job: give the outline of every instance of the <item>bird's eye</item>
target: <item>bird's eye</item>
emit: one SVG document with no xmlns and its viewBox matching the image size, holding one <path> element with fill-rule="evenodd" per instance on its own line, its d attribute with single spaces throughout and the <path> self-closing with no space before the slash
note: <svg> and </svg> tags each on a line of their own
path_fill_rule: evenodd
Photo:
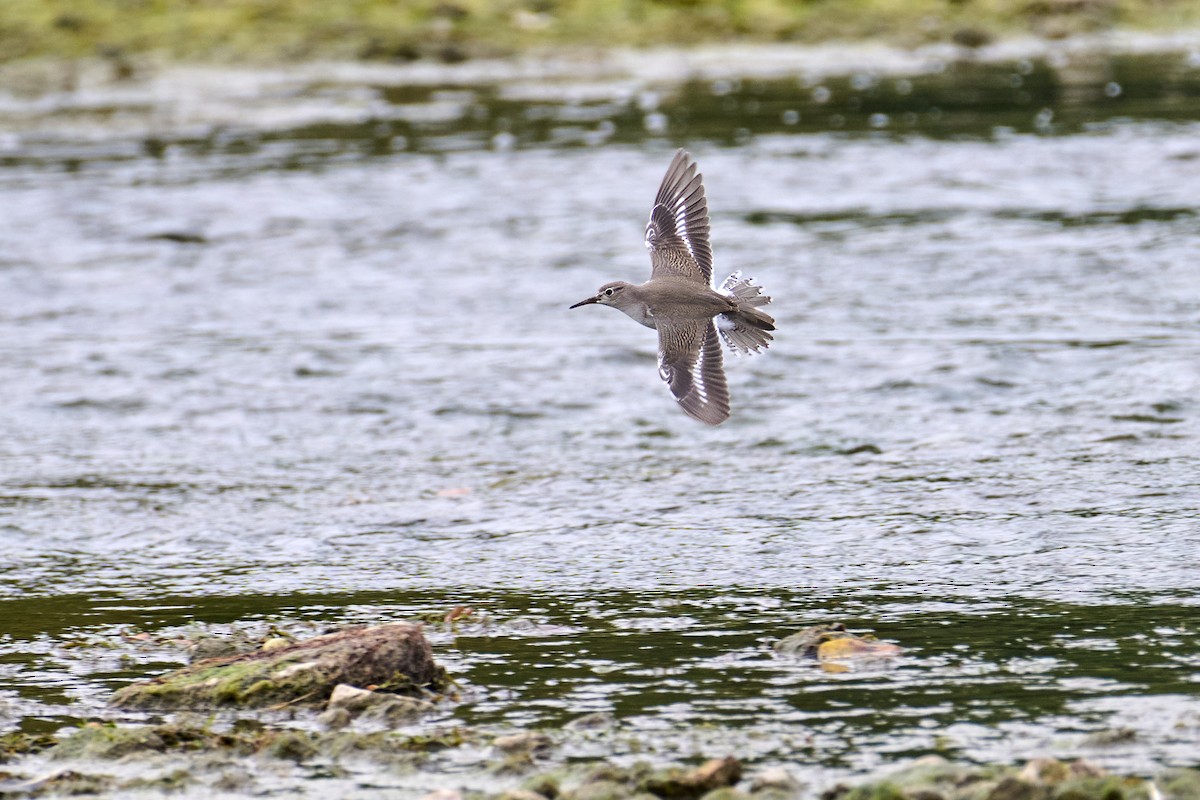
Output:
<svg viewBox="0 0 1200 800">
<path fill-rule="evenodd" d="M 615 290 L 614 288 L 609 288 L 605 290 L 604 294 L 611 297 L 614 294 Z"/>
</svg>

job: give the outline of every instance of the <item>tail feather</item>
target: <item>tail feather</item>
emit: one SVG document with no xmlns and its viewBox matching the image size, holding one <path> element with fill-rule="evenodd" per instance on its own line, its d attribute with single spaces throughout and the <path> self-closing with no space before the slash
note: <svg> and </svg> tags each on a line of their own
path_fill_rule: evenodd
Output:
<svg viewBox="0 0 1200 800">
<path fill-rule="evenodd" d="M 756 353 L 768 348 L 773 336 L 769 333 L 775 329 L 773 318 L 759 308 L 771 303 L 771 298 L 763 293 L 763 289 L 748 279 L 742 279 L 740 271 L 729 276 L 720 287 L 719 291 L 738 302 L 738 310 L 719 315 L 717 322 L 718 330 L 729 348 L 736 353 L 745 354 Z"/>
</svg>

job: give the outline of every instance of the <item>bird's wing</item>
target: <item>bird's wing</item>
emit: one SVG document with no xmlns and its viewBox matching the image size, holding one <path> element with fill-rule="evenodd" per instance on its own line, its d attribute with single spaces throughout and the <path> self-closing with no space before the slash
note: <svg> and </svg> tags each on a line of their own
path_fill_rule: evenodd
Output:
<svg viewBox="0 0 1200 800">
<path fill-rule="evenodd" d="M 712 321 L 689 321 L 678 323 L 668 323 L 660 319 L 657 327 L 659 335 L 659 372 L 685 413 L 702 422 L 715 426 L 725 421 L 730 416 L 730 399 L 722 362 L 722 352 L 716 327 Z"/>
<path fill-rule="evenodd" d="M 660 185 L 645 233 L 645 244 L 650 253 L 652 264 L 652 278 L 671 276 L 686 278 L 706 286 L 711 285 L 712 271 L 712 254 L 709 239 L 710 228 L 704 186 L 696 165 L 687 151 L 680 149 L 676 153 Z"/>
</svg>

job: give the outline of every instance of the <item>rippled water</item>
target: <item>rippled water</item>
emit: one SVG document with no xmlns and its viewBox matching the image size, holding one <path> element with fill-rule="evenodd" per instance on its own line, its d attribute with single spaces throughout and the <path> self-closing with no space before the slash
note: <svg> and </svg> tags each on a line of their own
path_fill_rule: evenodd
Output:
<svg viewBox="0 0 1200 800">
<path fill-rule="evenodd" d="M 753 760 L 781 761 L 817 780 L 933 751 L 993 761 L 1082 751 L 1109 767 L 1147 772 L 1165 764 L 1195 764 L 1200 732 L 1198 361 L 1200 306 L 1200 59 L 1183 54 L 943 64 L 909 76 L 881 72 L 597 84 L 361 85 L 369 115 L 297 126 L 124 127 L 16 107 L 0 169 L 0 383 L 4 388 L 0 432 L 0 696 L 9 701 L 6 725 L 29 728 L 98 713 L 110 689 L 184 657 L 160 653 L 139 668 L 74 660 L 60 648 L 78 637 L 200 623 L 379 620 L 468 602 L 497 622 L 437 637 L 437 650 L 472 691 L 438 719 L 489 725 L 556 725 L 587 711 L 611 711 L 628 737 L 651 737 L 663 759 L 733 748 Z M 649 201 L 675 146 L 691 148 L 706 175 L 718 273 L 746 270 L 772 293 L 779 337 L 766 356 L 727 359 L 735 416 L 715 430 L 683 417 L 655 372 L 654 334 L 605 308 L 566 309 L 610 279 L 643 280 L 649 265 L 640 241 Z M 834 618 L 905 646 L 896 665 L 832 674 L 770 656 L 770 639 Z M 1084 732 L 1124 725 L 1139 732 L 1134 741 L 1091 753 Z M 619 736 L 598 749 L 633 755 Z"/>
</svg>

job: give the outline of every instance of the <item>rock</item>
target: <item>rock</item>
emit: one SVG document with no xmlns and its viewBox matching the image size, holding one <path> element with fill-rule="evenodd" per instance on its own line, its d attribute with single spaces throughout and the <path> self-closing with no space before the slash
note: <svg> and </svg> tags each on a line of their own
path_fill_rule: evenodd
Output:
<svg viewBox="0 0 1200 800">
<path fill-rule="evenodd" d="M 460 792 L 450 789 L 443 788 L 431 791 L 422 797 L 421 800 L 463 800 L 463 796 Z"/>
<path fill-rule="evenodd" d="M 1074 777 L 1102 777 L 1108 774 L 1105 769 L 1084 759 L 1078 759 L 1069 765 L 1070 774 Z"/>
<path fill-rule="evenodd" d="M 1035 758 L 1026 763 L 1017 775 L 1019 779 L 1030 783 L 1041 784 L 1057 784 L 1067 779 L 1070 774 L 1069 766 L 1055 758 Z"/>
<path fill-rule="evenodd" d="M 433 704 L 416 698 L 387 694 L 372 693 L 378 694 L 379 700 L 361 714 L 363 720 L 379 722 L 391 727 L 410 721 L 416 717 L 433 709 Z"/>
<path fill-rule="evenodd" d="M 548 800 L 556 800 L 561 793 L 560 782 L 555 776 L 548 774 L 535 775 L 528 779 L 522 784 L 521 789 L 529 791 L 537 794 Z"/>
<path fill-rule="evenodd" d="M 857 636 L 847 631 L 841 622 L 814 626 L 786 637 L 775 644 L 774 648 L 778 653 L 805 658 L 815 658 L 823 661 L 890 657 L 898 655 L 902 650 L 898 645 L 876 641 L 872 636 Z"/>
<path fill-rule="evenodd" d="M 843 623 L 834 623 L 814 626 L 788 636 L 774 644 L 775 651 L 787 655 L 792 655 L 803 658 L 816 658 L 818 648 L 823 642 L 849 635 Z"/>
<path fill-rule="evenodd" d="M 344 708 L 330 708 L 318 715 L 317 722 L 329 730 L 339 730 L 349 725 L 353 718 L 352 714 Z"/>
<path fill-rule="evenodd" d="M 1147 782 L 1138 777 L 1104 776 L 1106 777 L 1085 777 L 1068 780 L 1059 786 L 1054 794 L 1055 800 L 1146 800 L 1148 797 Z"/>
<path fill-rule="evenodd" d="M 326 705 L 327 709 L 341 708 L 353 714 L 360 713 L 375 702 L 376 695 L 374 692 L 346 684 L 339 684 L 333 688 Z"/>
<path fill-rule="evenodd" d="M 493 746 L 506 754 L 529 753 L 533 755 L 543 755 L 552 748 L 553 742 L 545 733 L 531 731 L 525 731 L 498 737 L 493 740 Z"/>
<path fill-rule="evenodd" d="M 850 793 L 850 787 L 843 783 L 839 783 L 822 791 L 819 796 L 819 800 L 840 800 Z"/>
<path fill-rule="evenodd" d="M 598 780 L 585 782 L 565 795 L 570 800 L 627 800 L 631 794 L 630 789 L 625 785 L 616 781 L 606 780 Z"/>
<path fill-rule="evenodd" d="M 768 790 L 790 794 L 798 793 L 803 787 L 786 769 L 780 767 L 771 767 L 763 770 L 755 776 L 750 785 L 751 792 L 760 793 Z"/>
<path fill-rule="evenodd" d="M 748 793 L 729 786 L 725 786 L 710 791 L 703 795 L 703 800 L 752 800 L 752 796 Z"/>
<path fill-rule="evenodd" d="M 365 720 L 382 722 L 390 726 L 406 721 L 433 708 L 432 704 L 422 700 L 388 693 L 365 690 L 345 684 L 340 684 L 334 688 L 327 703 L 327 713 L 340 711 L 347 715 L 347 721 L 354 716 L 360 716 Z"/>
<path fill-rule="evenodd" d="M 698 798 L 715 789 L 736 784 L 741 779 L 742 769 L 740 762 L 731 755 L 722 759 L 713 759 L 689 771 L 676 768 L 663 771 L 650 776 L 640 787 L 659 797 L 669 800 Z"/>
<path fill-rule="evenodd" d="M 1162 788 L 1158 797 L 1166 797 L 1175 800 L 1200 800 L 1200 770 L 1194 769 L 1177 768 L 1167 770 L 1155 776 L 1154 785 Z"/>
<path fill-rule="evenodd" d="M 615 722 L 614 716 L 608 712 L 599 711 L 583 715 L 572 720 L 564 725 L 564 729 L 575 730 L 593 730 L 607 728 L 613 726 Z"/>
<path fill-rule="evenodd" d="M 216 636 L 206 633 L 199 634 L 188 647 L 189 661 L 193 663 L 211 658 L 215 658 L 236 655 L 257 650 L 257 646 L 244 631 L 236 630 L 226 636 Z"/>
<path fill-rule="evenodd" d="M 272 757 L 297 762 L 302 762 L 318 754 L 318 749 L 313 742 L 311 736 L 302 731 L 283 731 L 269 739 L 266 743 L 261 752 Z"/>
<path fill-rule="evenodd" d="M 1095 732 L 1085 737 L 1081 744 L 1087 747 L 1105 747 L 1128 743 L 1136 741 L 1138 737 L 1137 732 L 1130 728 L 1118 728 L 1114 729 L 1107 729 Z"/>
<path fill-rule="evenodd" d="M 499 800 L 548 800 L 546 797 L 536 792 L 526 789 L 510 789 L 499 795 Z"/>
<path fill-rule="evenodd" d="M 688 777 L 694 780 L 697 785 L 709 787 L 731 786 L 737 783 L 742 775 L 742 767 L 740 761 L 730 755 L 722 759 L 712 759 L 694 770 Z"/>
<path fill-rule="evenodd" d="M 0 792 L 7 796 L 36 796 L 51 795 L 56 796 L 99 795 L 112 789 L 114 780 L 111 776 L 83 774 L 72 770 L 61 770 L 26 780 L 12 780 L 6 772 L 0 780 Z"/>
<path fill-rule="evenodd" d="M 907 800 L 907 795 L 894 784 L 888 781 L 884 781 L 879 783 L 856 786 L 844 795 L 849 800 Z"/>
<path fill-rule="evenodd" d="M 601 762 L 591 768 L 583 778 L 582 782 L 587 783 L 605 781 L 611 781 L 621 783 L 629 783 L 630 775 L 628 771 L 609 763 Z"/>
<path fill-rule="evenodd" d="M 1051 791 L 1045 786 L 1029 783 L 1013 776 L 1008 776 L 999 781 L 986 796 L 986 800 L 1048 800 Z"/>
<path fill-rule="evenodd" d="M 918 789 L 904 793 L 907 800 L 947 800 L 946 796 L 940 792 L 932 789 Z"/>
<path fill-rule="evenodd" d="M 89 724 L 49 750 L 47 754 L 50 759 L 111 759 L 120 758 L 133 753 L 150 751 L 160 752 L 166 749 L 166 743 L 154 728 L 142 726 L 132 727 L 115 727 L 97 724 Z"/>
<path fill-rule="evenodd" d="M 126 708 L 169 710 L 189 708 L 254 707 L 325 702 L 339 683 L 356 686 L 397 683 L 397 677 L 413 692 L 425 687 L 439 690 L 445 685 L 445 672 L 435 661 L 420 626 L 407 623 L 390 624 L 345 630 L 274 649 L 205 660 L 160 677 L 119 689 L 110 704 Z"/>
<path fill-rule="evenodd" d="M 512 753 L 506 754 L 502 760 L 490 763 L 488 769 L 492 774 L 500 776 L 507 775 L 517 775 L 529 772 L 534 766 L 534 760 L 532 754 L 527 751 L 519 751 Z"/>
<path fill-rule="evenodd" d="M 961 794 L 958 790 L 962 787 L 984 786 L 985 782 L 994 782 L 1004 774 L 999 769 L 952 763 L 937 755 L 929 755 L 916 760 L 907 767 L 887 776 L 886 781 L 910 798 L 922 792 L 943 797 L 956 797 Z M 971 794 L 980 796 L 989 785 Z M 925 800 L 935 800 L 931 796 Z"/>
</svg>

